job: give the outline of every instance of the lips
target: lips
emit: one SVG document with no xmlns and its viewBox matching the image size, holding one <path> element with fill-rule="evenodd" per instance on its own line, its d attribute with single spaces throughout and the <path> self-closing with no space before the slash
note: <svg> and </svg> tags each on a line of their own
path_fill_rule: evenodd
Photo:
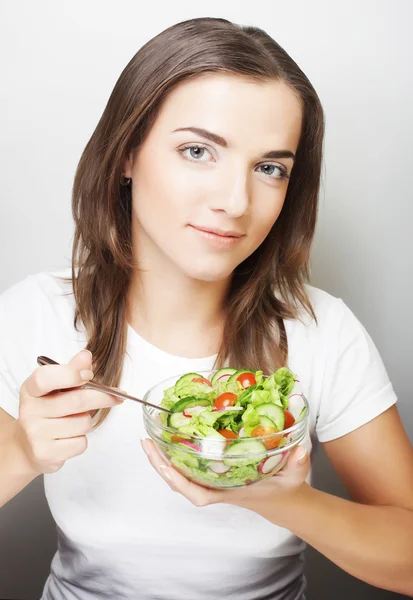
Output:
<svg viewBox="0 0 413 600">
<path fill-rule="evenodd" d="M 231 230 L 227 230 L 216 228 L 211 228 L 209 227 L 190 225 L 194 228 L 207 233 L 211 233 L 218 236 L 226 238 L 226 237 L 231 238 L 238 238 L 243 236 L 244 234 Z"/>
</svg>

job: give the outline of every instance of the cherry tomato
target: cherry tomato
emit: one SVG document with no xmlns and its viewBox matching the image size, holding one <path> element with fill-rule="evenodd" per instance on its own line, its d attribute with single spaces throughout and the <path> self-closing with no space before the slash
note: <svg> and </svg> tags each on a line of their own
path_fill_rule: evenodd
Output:
<svg viewBox="0 0 413 600">
<path fill-rule="evenodd" d="M 222 430 L 218 430 L 218 434 L 219 433 L 228 440 L 226 443 L 225 447 L 227 448 L 232 442 L 233 439 L 238 439 L 238 436 L 232 430 L 224 429 Z"/>
<path fill-rule="evenodd" d="M 276 427 L 270 427 L 258 426 L 253 429 L 251 433 L 251 437 L 259 437 L 274 434 L 266 440 L 262 440 L 263 443 L 268 450 L 272 449 L 277 448 L 280 443 L 283 436 Z"/>
<path fill-rule="evenodd" d="M 225 429 L 221 430 L 218 430 L 218 434 L 219 433 L 223 436 L 228 439 L 237 439 L 238 437 L 236 433 L 231 430 Z"/>
<path fill-rule="evenodd" d="M 214 403 L 214 405 L 217 409 L 222 410 L 226 407 L 228 406 L 232 406 L 236 403 L 237 398 L 236 394 L 229 392 L 224 392 L 217 397 Z"/>
<path fill-rule="evenodd" d="M 287 429 L 291 427 L 295 422 L 295 420 L 291 412 L 286 409 L 282 412 L 284 412 L 285 418 L 285 422 L 284 429 Z"/>
<path fill-rule="evenodd" d="M 247 388 L 251 386 L 256 384 L 256 380 L 255 375 L 251 372 L 245 372 L 247 373 L 243 373 L 237 377 L 237 382 L 238 380 L 241 384 L 243 388 Z"/>
<path fill-rule="evenodd" d="M 192 379 L 192 382 L 202 383 L 207 385 L 211 387 L 212 387 L 212 383 L 207 379 L 203 377 L 197 377 Z"/>
</svg>

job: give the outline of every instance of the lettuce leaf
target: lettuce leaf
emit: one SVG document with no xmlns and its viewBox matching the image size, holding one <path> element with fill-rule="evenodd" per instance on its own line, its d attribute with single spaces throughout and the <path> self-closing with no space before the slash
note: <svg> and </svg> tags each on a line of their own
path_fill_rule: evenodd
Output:
<svg viewBox="0 0 413 600">
<path fill-rule="evenodd" d="M 225 478 L 230 481 L 232 485 L 244 485 L 247 479 L 255 480 L 257 477 L 257 462 L 254 463 L 250 461 L 246 462 L 247 463 L 234 466 L 225 474 Z"/>
<path fill-rule="evenodd" d="M 238 397 L 242 393 L 244 389 L 238 381 L 222 381 L 214 384 L 214 388 L 218 397 L 221 393 L 230 392 L 235 393 Z"/>
<path fill-rule="evenodd" d="M 252 431 L 260 422 L 260 417 L 252 405 L 249 405 L 242 416 L 243 425 L 247 436 L 250 436 Z"/>
<path fill-rule="evenodd" d="M 213 401 L 215 399 L 216 393 L 215 389 L 203 383 L 197 382 L 185 381 L 179 385 L 175 384 L 174 393 L 179 398 L 193 397 L 205 399 L 205 398 L 209 399 Z"/>
</svg>

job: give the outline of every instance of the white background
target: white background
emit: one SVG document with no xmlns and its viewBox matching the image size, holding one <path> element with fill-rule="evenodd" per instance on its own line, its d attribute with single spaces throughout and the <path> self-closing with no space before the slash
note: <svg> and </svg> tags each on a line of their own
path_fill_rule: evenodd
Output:
<svg viewBox="0 0 413 600">
<path fill-rule="evenodd" d="M 291 54 L 313 83 L 325 108 L 327 124 L 320 215 L 313 255 L 312 283 L 344 299 L 369 331 L 378 346 L 400 400 L 399 408 L 409 434 L 413 439 L 413 413 L 411 387 L 413 322 L 411 309 L 412 297 L 413 248 L 411 233 L 412 210 L 413 134 L 412 43 L 413 3 L 408 0 L 287 1 L 229 2 L 210 0 L 204 3 L 187 1 L 150 3 L 125 0 L 95 0 L 47 1 L 0 0 L 0 247 L 1 253 L 0 292 L 30 273 L 68 266 L 73 232 L 70 199 L 74 173 L 81 153 L 99 119 L 118 76 L 129 60 L 146 41 L 171 24 L 193 17 L 214 16 L 262 27 Z M 36 481 L 0 511 L 0 598 L 38 598 L 48 571 L 55 544 L 53 525 L 42 494 L 41 481 Z M 308 557 L 309 600 L 328 598 L 384 599 L 397 597 L 356 581 L 310 549 Z M 315 486 L 340 495 L 345 494 L 322 455 L 316 463 Z"/>
</svg>

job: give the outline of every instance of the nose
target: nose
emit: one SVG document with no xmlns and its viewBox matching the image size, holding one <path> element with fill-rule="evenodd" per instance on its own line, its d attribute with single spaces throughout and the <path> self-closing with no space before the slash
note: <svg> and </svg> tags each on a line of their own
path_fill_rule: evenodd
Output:
<svg viewBox="0 0 413 600">
<path fill-rule="evenodd" d="M 225 182 L 222 182 L 222 186 L 220 191 L 213 195 L 211 203 L 211 208 L 216 211 L 225 211 L 230 218 L 238 218 L 244 215 L 248 211 L 250 203 L 250 194 L 248 176 L 244 173 L 238 172 L 235 176 L 231 177 L 226 176 Z"/>
</svg>

